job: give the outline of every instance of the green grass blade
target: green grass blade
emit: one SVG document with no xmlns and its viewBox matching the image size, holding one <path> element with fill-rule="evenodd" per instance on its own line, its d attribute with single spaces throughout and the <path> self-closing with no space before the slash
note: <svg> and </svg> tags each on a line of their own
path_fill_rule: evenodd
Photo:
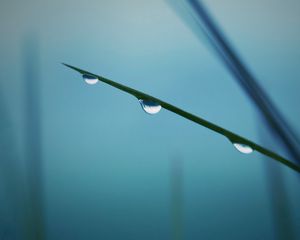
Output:
<svg viewBox="0 0 300 240">
<path fill-rule="evenodd" d="M 244 144 L 250 146 L 254 150 L 258 151 L 258 152 L 271 158 L 300 173 L 300 167 L 283 157 L 274 152 L 271 151 L 251 141 L 228 130 L 206 120 L 170 104 L 159 99 L 142 92 L 126 86 L 113 81 L 98 75 L 89 72 L 67 64 L 63 63 L 66 66 L 78 72 L 83 75 L 84 74 L 93 76 L 100 81 L 112 86 L 120 90 L 128 93 L 134 96 L 138 99 L 145 99 L 153 101 L 158 103 L 164 108 L 174 113 L 194 122 L 207 128 L 226 137 L 233 143 L 237 143 Z"/>
</svg>

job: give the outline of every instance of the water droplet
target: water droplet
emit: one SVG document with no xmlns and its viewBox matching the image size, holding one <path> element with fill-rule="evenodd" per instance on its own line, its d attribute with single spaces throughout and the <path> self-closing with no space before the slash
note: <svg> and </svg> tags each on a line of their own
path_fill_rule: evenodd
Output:
<svg viewBox="0 0 300 240">
<path fill-rule="evenodd" d="M 245 154 L 249 154 L 253 152 L 253 148 L 245 144 L 239 143 L 233 143 L 234 147 L 240 152 Z"/>
<path fill-rule="evenodd" d="M 97 83 L 98 81 L 98 80 L 95 76 L 86 74 L 85 74 L 82 76 L 84 80 L 87 84 L 93 85 Z"/>
<path fill-rule="evenodd" d="M 150 100 L 139 99 L 139 101 L 144 111 L 149 114 L 154 114 L 158 113 L 161 109 L 161 105 L 154 101 Z"/>
</svg>

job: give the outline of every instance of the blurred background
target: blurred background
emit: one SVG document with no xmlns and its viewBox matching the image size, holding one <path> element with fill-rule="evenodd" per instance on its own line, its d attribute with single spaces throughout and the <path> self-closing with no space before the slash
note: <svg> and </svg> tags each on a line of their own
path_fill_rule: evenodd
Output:
<svg viewBox="0 0 300 240">
<path fill-rule="evenodd" d="M 234 149 L 227 139 L 165 110 L 153 116 L 144 113 L 136 99 L 105 84 L 87 85 L 78 74 L 60 64 L 64 62 L 103 76 L 150 94 L 213 122 L 286 156 L 286 151 L 270 133 L 258 109 L 215 53 L 206 37 L 193 22 L 193 16 L 186 11 L 184 1 L 96 0 L 85 1 L 77 0 L 28 1 L 2 0 L 0 4 L 0 28 L 1 32 L 0 65 L 0 239 L 172 239 L 300 239 L 300 175 L 257 153 L 243 155 Z M 300 133 L 299 83 L 300 73 L 300 2 L 296 0 L 279 1 L 275 0 L 207 0 L 202 3 L 235 49 L 290 125 L 296 136 Z"/>
</svg>

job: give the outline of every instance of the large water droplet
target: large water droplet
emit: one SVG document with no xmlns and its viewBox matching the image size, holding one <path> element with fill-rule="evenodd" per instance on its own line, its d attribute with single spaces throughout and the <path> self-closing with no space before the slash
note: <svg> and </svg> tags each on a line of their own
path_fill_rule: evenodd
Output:
<svg viewBox="0 0 300 240">
<path fill-rule="evenodd" d="M 149 114 L 154 114 L 158 113 L 161 109 L 161 105 L 154 101 L 150 100 L 139 99 L 139 101 L 144 111 Z"/>
<path fill-rule="evenodd" d="M 249 154 L 253 152 L 253 148 L 245 144 L 239 143 L 233 143 L 234 147 L 240 152 L 245 154 Z"/>
<path fill-rule="evenodd" d="M 86 74 L 85 74 L 82 76 L 84 80 L 87 84 L 93 85 L 97 83 L 98 81 L 98 80 L 95 76 Z"/>
</svg>

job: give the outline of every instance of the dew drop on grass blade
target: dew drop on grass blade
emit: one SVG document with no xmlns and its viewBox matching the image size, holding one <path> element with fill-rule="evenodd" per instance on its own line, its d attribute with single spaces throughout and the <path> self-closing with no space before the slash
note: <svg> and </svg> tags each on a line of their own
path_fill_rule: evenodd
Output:
<svg viewBox="0 0 300 240">
<path fill-rule="evenodd" d="M 253 149 L 249 146 L 245 144 L 239 143 L 233 143 L 234 147 L 240 152 L 245 154 L 249 154 L 253 152 Z"/>
<path fill-rule="evenodd" d="M 139 101 L 144 111 L 149 114 L 154 115 L 152 114 L 157 114 L 161 109 L 161 105 L 156 102 L 152 101 L 153 100 L 149 100 L 139 99 Z"/>
<path fill-rule="evenodd" d="M 82 76 L 84 80 L 87 84 L 92 85 L 96 84 L 98 82 L 98 78 L 94 76 L 86 74 L 83 74 Z"/>
</svg>

